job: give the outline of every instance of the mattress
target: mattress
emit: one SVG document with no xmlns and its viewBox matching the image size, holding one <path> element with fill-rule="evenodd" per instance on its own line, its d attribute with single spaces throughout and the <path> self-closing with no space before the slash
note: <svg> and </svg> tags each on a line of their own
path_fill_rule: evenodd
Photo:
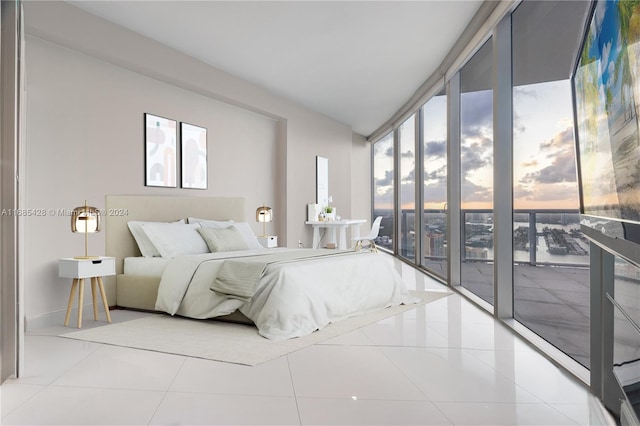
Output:
<svg viewBox="0 0 640 426">
<path fill-rule="evenodd" d="M 124 259 L 124 274 L 138 276 L 161 277 L 167 264 L 172 260 L 170 259 L 155 257 L 128 257 Z"/>
</svg>

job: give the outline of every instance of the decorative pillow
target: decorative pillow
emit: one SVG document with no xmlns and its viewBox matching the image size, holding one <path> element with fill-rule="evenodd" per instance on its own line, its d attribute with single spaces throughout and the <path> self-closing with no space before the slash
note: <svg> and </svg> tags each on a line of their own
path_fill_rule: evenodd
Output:
<svg viewBox="0 0 640 426">
<path fill-rule="evenodd" d="M 202 227 L 196 230 L 205 241 L 211 252 L 220 252 L 240 250 L 246 250 L 248 247 L 241 233 L 234 227 L 220 228 Z"/>
<path fill-rule="evenodd" d="M 143 257 L 161 257 L 160 253 L 149 239 L 142 229 L 145 224 L 158 223 L 168 223 L 166 222 L 156 222 L 134 221 L 129 221 L 127 224 L 130 231 L 136 242 L 141 253 Z M 184 218 L 179 220 L 174 222 L 169 222 L 172 224 L 185 224 Z"/>
<path fill-rule="evenodd" d="M 261 249 L 265 248 L 261 245 L 248 223 L 244 222 L 236 222 L 231 226 L 238 230 L 243 237 L 247 245 L 247 249 Z"/>
<path fill-rule="evenodd" d="M 208 247 L 204 240 L 196 230 L 200 228 L 200 224 L 179 224 L 157 223 L 152 223 L 143 225 L 143 230 L 149 239 L 157 249 L 163 258 L 172 258 L 180 255 L 208 253 Z"/>
<path fill-rule="evenodd" d="M 193 223 L 199 223 L 202 227 L 215 228 L 219 229 L 222 228 L 227 228 L 234 224 L 234 220 L 229 220 L 221 221 L 205 219 L 198 218 L 188 217 L 188 223 L 192 224 Z"/>
</svg>

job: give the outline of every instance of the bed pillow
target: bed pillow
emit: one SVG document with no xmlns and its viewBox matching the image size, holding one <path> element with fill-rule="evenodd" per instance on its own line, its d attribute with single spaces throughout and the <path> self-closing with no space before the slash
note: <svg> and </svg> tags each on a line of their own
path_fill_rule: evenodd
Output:
<svg viewBox="0 0 640 426">
<path fill-rule="evenodd" d="M 248 249 L 262 249 L 264 248 L 260 243 L 251 228 L 248 223 L 244 222 L 236 222 L 231 226 L 238 230 L 243 237 L 247 245 Z"/>
<path fill-rule="evenodd" d="M 157 222 L 135 221 L 129 221 L 127 224 L 129 229 L 137 244 L 142 256 L 145 257 L 160 257 L 161 255 L 142 229 L 145 224 L 156 223 L 168 223 L 166 222 Z M 185 224 L 184 218 L 179 220 L 174 222 L 169 222 L 172 224 Z"/>
<path fill-rule="evenodd" d="M 215 228 L 226 228 L 234 224 L 234 220 L 227 220 L 223 221 L 204 219 L 198 218 L 188 217 L 188 223 L 199 223 L 202 227 Z"/>
<path fill-rule="evenodd" d="M 245 240 L 248 249 L 260 249 L 264 248 L 257 239 L 249 224 L 245 222 L 235 222 L 232 220 L 220 221 L 188 217 L 189 223 L 199 223 L 204 228 L 217 228 L 215 229 L 227 228 L 233 226 L 238 230 Z"/>
<path fill-rule="evenodd" d="M 163 258 L 171 258 L 182 255 L 209 253 L 208 248 L 206 243 L 197 231 L 200 226 L 199 224 L 179 224 L 157 223 L 152 223 L 143 225 L 144 232 Z"/>
<path fill-rule="evenodd" d="M 213 253 L 240 250 L 246 250 L 248 247 L 242 235 L 235 227 L 231 226 L 232 227 L 222 228 L 202 227 L 196 230 L 205 241 L 209 249 Z"/>
</svg>

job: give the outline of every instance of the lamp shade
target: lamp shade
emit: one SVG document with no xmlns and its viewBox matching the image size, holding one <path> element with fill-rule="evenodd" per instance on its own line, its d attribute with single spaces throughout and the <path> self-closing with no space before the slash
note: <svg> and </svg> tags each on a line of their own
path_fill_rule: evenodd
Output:
<svg viewBox="0 0 640 426">
<path fill-rule="evenodd" d="M 256 213 L 256 221 L 261 223 L 270 222 L 273 220 L 272 211 L 273 210 L 269 207 L 265 206 L 262 206 L 257 208 Z"/>
<path fill-rule="evenodd" d="M 85 233 L 85 256 L 77 256 L 74 258 L 83 259 L 90 259 L 98 257 L 96 256 L 89 256 L 88 253 L 88 238 L 87 240 L 88 233 L 95 233 L 100 231 L 101 219 L 100 211 L 95 207 L 87 205 L 85 200 L 85 205 L 74 208 L 71 215 L 71 229 L 73 233 Z"/>
<path fill-rule="evenodd" d="M 77 207 L 73 210 L 71 218 L 71 226 L 72 232 L 91 233 L 99 232 L 101 223 L 99 210 L 94 207 L 85 205 L 83 206 Z"/>
</svg>

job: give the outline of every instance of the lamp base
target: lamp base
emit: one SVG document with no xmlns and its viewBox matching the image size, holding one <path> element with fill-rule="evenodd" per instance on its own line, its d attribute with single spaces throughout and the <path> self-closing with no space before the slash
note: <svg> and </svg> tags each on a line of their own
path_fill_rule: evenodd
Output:
<svg viewBox="0 0 640 426">
<path fill-rule="evenodd" d="M 84 260 L 91 259 L 98 259 L 101 257 L 99 256 L 75 256 L 72 258 L 77 259 L 86 259 Z"/>
</svg>

